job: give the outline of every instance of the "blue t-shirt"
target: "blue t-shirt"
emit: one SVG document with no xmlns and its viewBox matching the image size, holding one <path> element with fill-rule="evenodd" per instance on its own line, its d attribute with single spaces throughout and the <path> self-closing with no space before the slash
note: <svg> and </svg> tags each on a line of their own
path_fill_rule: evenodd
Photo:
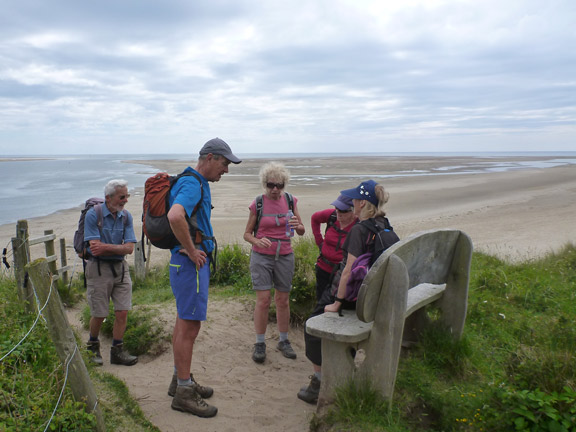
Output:
<svg viewBox="0 0 576 432">
<path fill-rule="evenodd" d="M 179 204 L 183 206 L 188 216 L 190 217 L 194 209 L 199 202 L 202 194 L 200 183 L 196 177 L 192 176 L 183 176 L 175 183 L 170 192 L 169 201 L 170 206 L 175 204 Z M 190 167 L 188 167 L 183 172 L 194 172 L 202 182 L 203 193 L 203 197 L 196 214 L 196 218 L 198 226 L 205 236 L 213 237 L 213 230 L 210 222 L 211 214 L 211 196 L 210 187 L 207 180 L 199 173 Z M 214 248 L 214 244 L 212 240 L 204 240 L 202 249 L 209 254 Z M 177 246 L 171 250 L 173 253 L 178 251 L 181 247 Z"/>
<path fill-rule="evenodd" d="M 96 212 L 93 207 L 87 212 L 85 217 L 84 240 L 88 242 L 91 240 L 99 240 L 104 243 L 111 244 L 136 243 L 136 239 L 133 226 L 133 220 L 131 215 L 127 210 L 123 210 L 117 213 L 116 218 L 114 217 L 105 204 L 102 204 L 102 211 L 103 219 L 102 228 L 102 232 L 98 229 Z M 107 255 L 105 256 L 100 256 L 99 259 L 110 260 L 120 260 L 125 257 L 122 255 Z M 124 218 L 128 218 L 125 227 Z M 91 253 L 89 247 L 87 252 Z"/>
</svg>

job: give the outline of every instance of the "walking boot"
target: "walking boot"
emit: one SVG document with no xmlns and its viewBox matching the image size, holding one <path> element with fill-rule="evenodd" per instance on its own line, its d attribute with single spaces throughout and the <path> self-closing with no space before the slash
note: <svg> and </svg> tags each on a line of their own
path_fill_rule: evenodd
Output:
<svg viewBox="0 0 576 432">
<path fill-rule="evenodd" d="M 197 393 L 204 399 L 208 399 L 212 396 L 214 391 L 211 387 L 199 385 L 195 380 L 192 373 L 190 377 L 192 381 L 196 386 Z M 174 374 L 172 378 L 171 382 L 169 386 L 168 393 L 169 396 L 174 397 L 177 387 L 177 375 Z"/>
<path fill-rule="evenodd" d="M 262 363 L 265 361 L 266 355 L 266 344 L 262 342 L 254 344 L 254 346 L 252 358 L 254 362 L 258 363 Z"/>
<path fill-rule="evenodd" d="M 123 350 L 123 344 L 119 344 L 111 347 L 110 358 L 111 364 L 115 364 L 129 366 L 136 364 L 138 360 L 138 356 L 133 356 Z"/>
<path fill-rule="evenodd" d="M 171 405 L 172 409 L 196 415 L 200 417 L 212 417 L 216 415 L 218 411 L 217 408 L 206 403 L 197 392 L 196 385 L 194 384 L 188 386 L 177 386 L 175 394 Z"/>
<path fill-rule="evenodd" d="M 103 365 L 103 360 L 101 356 L 100 349 L 100 342 L 98 341 L 89 341 L 87 344 L 87 349 L 90 354 L 90 361 L 94 364 L 99 366 Z"/>
<path fill-rule="evenodd" d="M 291 359 L 295 359 L 298 357 L 297 356 L 291 345 L 290 341 L 286 339 L 285 341 L 280 341 L 277 346 L 278 350 L 281 351 L 284 356 L 285 357 Z"/>
<path fill-rule="evenodd" d="M 297 397 L 302 400 L 308 403 L 312 404 L 316 404 L 318 399 L 320 388 L 321 381 L 314 375 L 312 375 L 310 383 L 307 388 L 303 388 L 298 392 Z"/>
</svg>

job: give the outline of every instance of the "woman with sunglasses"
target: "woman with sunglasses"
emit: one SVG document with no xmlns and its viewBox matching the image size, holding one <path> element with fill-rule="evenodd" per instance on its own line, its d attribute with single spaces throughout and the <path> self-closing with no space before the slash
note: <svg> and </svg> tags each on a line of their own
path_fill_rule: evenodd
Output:
<svg viewBox="0 0 576 432">
<path fill-rule="evenodd" d="M 371 231 L 361 222 L 370 219 L 381 226 L 386 226 L 384 206 L 389 199 L 389 195 L 382 185 L 378 184 L 372 180 L 363 182 L 355 188 L 340 191 L 342 195 L 352 199 L 354 211 L 353 212 L 360 222 L 354 225 L 347 236 L 343 246 L 343 260 L 340 266 L 341 275 L 337 284 L 337 291 L 333 294 L 331 289 L 325 290 L 322 297 L 318 302 L 311 316 L 316 316 L 326 312 L 337 312 L 343 307 L 347 309 L 355 309 L 355 302 L 349 302 L 345 300 L 346 285 L 350 276 L 352 265 L 356 258 L 369 251 L 373 244 L 366 240 L 371 238 Z M 321 339 L 305 332 L 306 357 L 312 362 L 314 373 L 308 386 L 302 387 L 297 395 L 299 399 L 312 404 L 317 403 L 321 381 L 321 366 L 322 362 Z"/>
<path fill-rule="evenodd" d="M 358 220 L 353 211 L 353 204 L 352 199 L 341 194 L 331 205 L 336 209 L 326 209 L 314 213 L 311 218 L 311 226 L 315 241 L 320 250 L 320 254 L 316 263 L 316 297 L 318 302 L 321 298 L 324 290 L 330 286 L 333 278 L 340 265 L 343 258 L 342 247 L 348 233 L 352 227 Z M 326 224 L 325 232 L 322 236 L 321 227 L 322 224 Z"/>
<path fill-rule="evenodd" d="M 263 363 L 266 357 L 266 349 L 265 336 L 271 299 L 271 288 L 275 290 L 274 300 L 276 305 L 276 313 L 279 336 L 278 350 L 287 358 L 295 359 L 296 355 L 288 339 L 290 312 L 289 299 L 294 271 L 294 255 L 291 245 L 291 237 L 296 233 L 301 236 L 305 234 L 305 228 L 301 221 L 297 205 L 297 199 L 284 191 L 290 177 L 289 171 L 281 163 L 271 162 L 264 165 L 260 171 L 260 180 L 266 192 L 253 201 L 249 207 L 250 213 L 243 238 L 252 245 L 250 266 L 253 288 L 256 292 L 256 304 L 254 314 L 254 322 L 256 337 L 252 358 L 256 363 Z"/>
</svg>

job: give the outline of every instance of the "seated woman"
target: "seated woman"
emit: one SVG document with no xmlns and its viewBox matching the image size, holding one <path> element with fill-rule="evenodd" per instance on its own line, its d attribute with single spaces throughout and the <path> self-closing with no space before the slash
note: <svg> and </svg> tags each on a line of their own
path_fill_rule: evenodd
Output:
<svg viewBox="0 0 576 432">
<path fill-rule="evenodd" d="M 373 249 L 373 235 L 369 228 L 361 223 L 365 220 L 372 219 L 381 226 L 387 226 L 384 207 L 390 197 L 382 185 L 378 184 L 372 180 L 368 180 L 361 183 L 358 187 L 342 191 L 341 194 L 352 199 L 354 208 L 354 213 L 358 218 L 360 222 L 353 225 L 343 245 L 344 258 L 340 267 L 341 273 L 336 292 L 332 294 L 331 289 L 325 290 L 310 317 L 319 315 L 325 312 L 337 312 L 342 308 L 355 309 L 355 302 L 349 302 L 344 299 L 352 265 L 357 257 Z M 312 362 L 314 373 L 308 386 L 302 387 L 297 396 L 301 400 L 313 404 L 317 403 L 321 381 L 321 372 L 322 356 L 320 339 L 305 332 L 306 354 L 307 358 Z"/>
<path fill-rule="evenodd" d="M 301 221 L 297 205 L 297 198 L 284 191 L 290 177 L 289 172 L 282 164 L 271 162 L 262 167 L 260 171 L 260 179 L 266 193 L 256 198 L 249 207 L 250 213 L 243 238 L 252 245 L 250 268 L 253 286 L 257 296 L 254 314 L 254 322 L 256 337 L 252 358 L 256 363 L 264 363 L 266 356 L 265 336 L 271 299 L 271 288 L 275 289 L 276 316 L 280 340 L 277 347 L 285 357 L 295 359 L 296 355 L 288 339 L 290 312 L 289 298 L 294 271 L 294 255 L 291 245 L 291 239 L 295 232 L 301 236 L 305 233 L 305 228 Z"/>
</svg>

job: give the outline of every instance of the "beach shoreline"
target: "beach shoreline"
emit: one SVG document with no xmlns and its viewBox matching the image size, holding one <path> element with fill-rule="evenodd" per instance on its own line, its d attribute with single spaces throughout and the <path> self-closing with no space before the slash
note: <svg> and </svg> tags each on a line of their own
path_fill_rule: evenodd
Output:
<svg viewBox="0 0 576 432">
<path fill-rule="evenodd" d="M 313 212 L 330 207 L 330 202 L 338 196 L 340 190 L 357 185 L 360 181 L 371 178 L 383 184 L 390 193 L 390 200 L 386 207 L 389 219 L 401 238 L 426 229 L 445 228 L 459 228 L 471 236 L 475 249 L 512 261 L 535 258 L 559 249 L 567 242 L 576 242 L 576 228 L 571 221 L 576 209 L 576 165 L 557 166 L 550 168 L 530 168 L 495 172 L 469 173 L 472 168 L 483 168 L 490 158 L 441 157 L 349 158 L 286 158 L 281 160 L 291 171 L 292 177 L 287 190 L 296 196 L 307 236 L 311 236 L 310 219 Z M 220 245 L 235 243 L 245 244 L 242 239 L 248 215 L 248 207 L 254 197 L 263 192 L 258 177 L 259 167 L 266 162 L 257 158 L 230 167 L 230 172 L 222 177 L 221 181 L 211 184 L 214 209 L 211 217 L 214 231 Z M 36 237 L 43 235 L 45 230 L 52 230 L 70 246 L 82 206 L 78 206 L 28 220 L 30 235 Z M 132 195 L 126 207 L 133 215 L 137 238 L 141 237 L 141 215 L 143 187 L 130 185 Z M 182 171 L 187 164 L 180 160 L 135 160 L 128 162 L 153 166 L 160 171 L 175 173 Z M 0 225 L 0 244 L 9 247 L 11 238 L 15 236 L 15 224 Z M 170 254 L 152 247 L 153 265 L 165 263 Z M 429 173 L 443 167 L 443 175 L 414 175 L 414 171 Z M 69 259 L 73 259 L 73 252 L 68 248 Z M 509 161 L 517 161 L 518 157 L 510 157 Z"/>
</svg>

